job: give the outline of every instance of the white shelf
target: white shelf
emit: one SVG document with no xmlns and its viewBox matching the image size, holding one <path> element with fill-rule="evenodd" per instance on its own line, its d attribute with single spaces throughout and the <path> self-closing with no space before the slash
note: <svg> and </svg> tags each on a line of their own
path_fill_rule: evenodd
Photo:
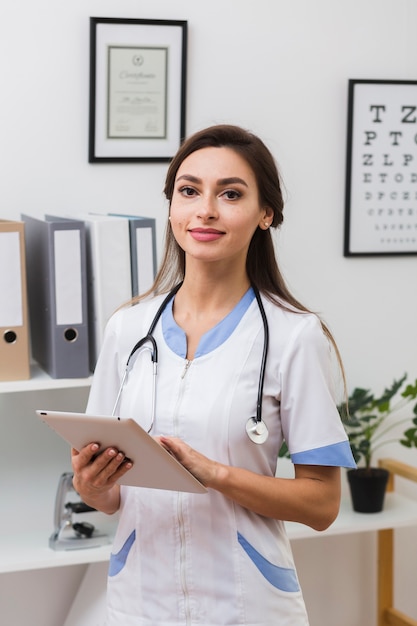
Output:
<svg viewBox="0 0 417 626">
<path fill-rule="evenodd" d="M 81 564 L 87 564 L 108 561 L 111 553 L 112 543 L 118 520 L 118 516 L 108 516 L 101 513 L 90 513 L 84 518 L 94 523 L 98 531 L 106 535 L 109 539 L 109 543 L 96 547 L 67 550 L 54 550 L 49 547 L 49 536 L 52 532 L 52 528 L 43 530 L 33 529 L 19 534 L 11 535 L 6 533 L 0 540 L 0 573 L 6 573 L 66 566 Z M 88 546 L 88 539 L 85 539 L 85 545 Z"/>
<path fill-rule="evenodd" d="M 29 533 L 17 536 L 10 536 L 0 542 L 0 573 L 6 573 L 49 568 L 81 564 L 87 564 L 106 561 L 110 558 L 111 544 L 106 545 L 94 548 L 90 548 L 64 551 L 56 551 L 48 547 L 48 534 L 46 532 L 42 534 L 38 533 L 34 534 Z"/>
<path fill-rule="evenodd" d="M 310 538 L 324 537 L 382 530 L 387 529 L 404 527 L 417 526 L 417 501 L 413 500 L 395 492 L 386 493 L 384 506 L 384 510 L 379 513 L 360 513 L 353 511 L 350 499 L 346 498 L 342 499 L 339 514 L 337 518 L 330 528 L 323 532 L 319 532 L 301 524 L 290 522 L 286 523 L 287 532 L 290 540 Z"/>
<path fill-rule="evenodd" d="M 8 393 L 19 392 L 36 391 L 56 389 L 74 388 L 87 387 L 91 385 L 92 377 L 71 379 L 53 379 L 36 363 L 31 363 L 31 378 L 27 380 L 9 381 L 0 382 L 0 393 Z"/>
<path fill-rule="evenodd" d="M 109 561 L 111 549 L 111 544 L 95 548 L 64 551 L 56 551 L 49 548 L 48 543 L 48 531 L 43 532 L 29 533 L 3 537 L 0 542 L 0 573 L 13 572 Z M 342 500 L 339 516 L 332 526 L 324 532 L 317 532 L 299 523 L 286 523 L 289 540 L 307 539 L 374 531 L 392 528 L 397 528 L 417 525 L 417 502 L 394 492 L 386 495 L 385 507 L 383 512 L 374 514 L 362 514 L 353 512 L 349 498 Z M 111 529 L 103 529 L 111 535 Z"/>
</svg>

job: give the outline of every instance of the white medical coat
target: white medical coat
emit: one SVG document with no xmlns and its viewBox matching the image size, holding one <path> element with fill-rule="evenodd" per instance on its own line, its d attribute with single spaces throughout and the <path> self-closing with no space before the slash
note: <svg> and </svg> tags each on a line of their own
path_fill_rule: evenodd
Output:
<svg viewBox="0 0 417 626">
<path fill-rule="evenodd" d="M 108 626 L 306 626 L 308 621 L 288 539 L 282 521 L 260 516 L 242 507 L 213 490 L 203 495 L 122 486 L 120 517 L 109 570 L 108 589 Z M 156 400 L 156 418 L 152 434 L 176 435 L 211 459 L 268 476 L 275 476 L 278 454 L 284 437 L 295 463 L 354 466 L 348 442 L 333 399 L 329 344 L 315 315 L 286 311 L 263 298 L 270 334 L 263 400 L 263 418 L 269 429 L 269 439 L 259 446 L 248 438 L 245 428 L 248 418 L 255 415 L 259 374 L 264 338 L 262 321 L 256 300 L 252 299 L 240 319 L 232 320 L 232 330 L 215 342 L 215 349 L 205 351 L 188 363 L 174 341 L 183 334 L 175 324 L 169 307 L 154 331 L 159 357 Z M 96 369 L 87 412 L 110 415 L 130 351 L 137 341 L 145 335 L 163 298 L 159 296 L 116 313 L 109 321 L 102 350 Z M 146 430 L 150 425 L 152 372 L 149 351 L 137 356 L 124 388 L 118 414 L 135 418 Z"/>
</svg>

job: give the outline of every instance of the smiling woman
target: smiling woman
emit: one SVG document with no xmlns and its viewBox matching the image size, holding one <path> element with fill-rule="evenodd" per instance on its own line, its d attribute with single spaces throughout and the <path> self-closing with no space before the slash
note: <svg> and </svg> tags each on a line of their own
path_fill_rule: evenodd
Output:
<svg viewBox="0 0 417 626">
<path fill-rule="evenodd" d="M 207 261 L 217 262 L 218 277 L 230 269 L 230 263 L 235 262 L 241 269 L 245 268 L 247 252 L 254 233 L 257 228 L 266 229 L 272 220 L 272 209 L 260 206 L 259 197 L 255 175 L 246 161 L 232 149 L 227 147 L 208 147 L 194 152 L 183 161 L 177 172 L 170 208 L 171 226 L 175 240 L 189 258 L 188 263 L 202 261 L 193 271 L 201 272 L 211 280 L 215 279 L 213 265 L 207 266 Z M 242 284 L 239 299 L 248 288 L 250 284 L 248 279 Z M 214 243 L 218 244 L 213 246 L 198 246 L 194 243 Z"/>
<path fill-rule="evenodd" d="M 108 625 L 163 624 L 167 626 L 210 624 L 234 626 L 287 624 L 307 626 L 308 620 L 283 521 L 297 521 L 322 531 L 336 518 L 340 499 L 340 466 L 355 466 L 331 389 L 329 333 L 323 323 L 292 297 L 278 268 L 270 228 L 282 225 L 283 207 L 279 176 L 273 157 L 260 138 L 238 127 L 221 125 L 203 130 L 186 140 L 169 166 L 165 188 L 170 210 L 163 261 L 152 289 L 119 311 L 109 320 L 91 391 L 88 413 L 111 413 L 131 348 L 150 333 L 159 357 L 155 401 L 156 410 L 151 434 L 209 490 L 204 495 L 119 486 L 118 478 L 128 481 L 129 465 L 122 452 L 112 446 L 97 456 L 94 442 L 73 454 L 74 486 L 86 503 L 109 514 L 121 510 L 108 583 Z M 149 353 L 139 349 L 127 370 L 119 405 L 119 416 L 134 417 L 144 428 L 152 411 Z M 276 478 L 276 464 L 284 438 L 295 465 L 295 478 Z"/>
</svg>

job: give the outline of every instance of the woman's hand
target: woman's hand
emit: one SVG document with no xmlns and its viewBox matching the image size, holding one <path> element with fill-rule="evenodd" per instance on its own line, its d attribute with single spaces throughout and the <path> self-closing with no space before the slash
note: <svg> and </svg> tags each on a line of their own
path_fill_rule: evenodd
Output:
<svg viewBox="0 0 417 626">
<path fill-rule="evenodd" d="M 220 464 L 206 457 L 191 447 L 182 440 L 176 437 L 159 436 L 155 439 L 166 449 L 191 473 L 205 486 L 209 486 L 216 478 L 218 471 L 221 466 Z"/>
<path fill-rule="evenodd" d="M 71 453 L 74 476 L 73 481 L 74 488 L 86 504 L 106 513 L 112 514 L 118 510 L 120 503 L 120 490 L 117 481 L 122 476 L 132 467 L 132 463 L 124 454 L 113 447 L 107 448 L 98 454 L 99 447 L 98 443 L 91 443 L 78 452 L 73 448 Z"/>
</svg>

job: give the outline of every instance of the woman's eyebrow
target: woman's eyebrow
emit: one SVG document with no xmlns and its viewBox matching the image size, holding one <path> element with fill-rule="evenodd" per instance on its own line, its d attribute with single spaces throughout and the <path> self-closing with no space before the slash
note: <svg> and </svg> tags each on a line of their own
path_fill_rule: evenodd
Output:
<svg viewBox="0 0 417 626">
<path fill-rule="evenodd" d="M 192 175 L 186 174 L 179 176 L 176 180 L 177 182 L 181 180 L 185 180 L 193 183 L 198 184 L 202 182 L 201 179 Z"/>
<path fill-rule="evenodd" d="M 248 184 L 242 178 L 238 177 L 228 177 L 230 178 L 225 178 L 217 180 L 217 184 L 221 186 L 225 185 L 236 184 L 241 184 L 245 186 L 246 187 L 248 187 Z"/>
<path fill-rule="evenodd" d="M 248 188 L 248 184 L 242 178 L 238 177 L 229 177 L 216 180 L 217 185 L 222 186 L 233 184 L 241 184 Z M 201 184 L 203 180 L 190 174 L 184 174 L 177 178 L 177 181 L 184 180 L 197 184 Z"/>
</svg>

